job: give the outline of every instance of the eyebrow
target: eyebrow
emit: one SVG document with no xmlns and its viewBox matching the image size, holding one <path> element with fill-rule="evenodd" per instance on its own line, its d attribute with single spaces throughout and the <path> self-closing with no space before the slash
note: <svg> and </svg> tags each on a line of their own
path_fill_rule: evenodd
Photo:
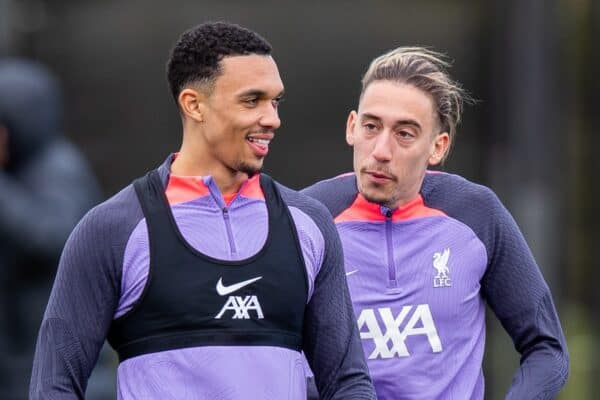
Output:
<svg viewBox="0 0 600 400">
<path fill-rule="evenodd" d="M 415 127 L 421 130 L 422 128 L 420 124 L 416 121 L 416 120 L 408 118 L 410 119 L 402 119 L 395 121 L 394 126 L 403 125 L 410 125 Z M 368 119 L 374 120 L 380 122 L 382 121 L 382 119 L 376 115 L 369 113 L 363 113 L 361 116 L 361 120 Z"/>
<path fill-rule="evenodd" d="M 238 95 L 238 98 L 250 97 L 254 97 L 263 98 L 268 97 L 267 92 L 262 90 L 256 89 L 250 89 L 248 90 L 243 92 Z M 284 91 L 283 90 L 274 98 L 279 98 L 283 96 L 284 95 Z"/>
</svg>

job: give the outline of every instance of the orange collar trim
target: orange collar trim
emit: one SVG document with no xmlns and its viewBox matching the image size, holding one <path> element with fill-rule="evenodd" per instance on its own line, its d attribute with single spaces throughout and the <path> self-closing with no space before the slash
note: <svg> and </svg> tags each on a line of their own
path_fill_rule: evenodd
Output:
<svg viewBox="0 0 600 400">
<path fill-rule="evenodd" d="M 335 219 L 335 223 L 355 221 L 385 221 L 386 217 L 380 205 L 375 203 L 369 202 L 360 192 L 351 206 L 340 214 Z M 426 206 L 420 193 L 416 198 L 408 203 L 392 211 L 391 221 L 401 221 L 419 218 L 437 216 L 446 216 L 445 212 L 432 208 Z"/>
<path fill-rule="evenodd" d="M 204 177 L 200 176 L 179 176 L 170 174 L 166 190 L 166 194 L 169 204 L 172 205 L 188 202 L 210 194 L 208 186 L 204 182 Z M 264 199 L 264 194 L 260 185 L 259 174 L 257 174 L 242 184 L 239 192 L 223 196 L 225 203 L 228 205 L 238 194 L 247 198 L 260 199 Z"/>
</svg>

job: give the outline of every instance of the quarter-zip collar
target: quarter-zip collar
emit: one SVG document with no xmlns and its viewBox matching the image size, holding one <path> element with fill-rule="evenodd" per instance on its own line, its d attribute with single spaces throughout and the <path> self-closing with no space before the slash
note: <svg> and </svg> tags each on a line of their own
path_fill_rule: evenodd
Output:
<svg viewBox="0 0 600 400">
<path fill-rule="evenodd" d="M 217 206 L 221 209 L 227 206 L 228 207 L 234 206 L 238 197 L 257 199 L 264 200 L 264 196 L 259 181 L 259 175 L 257 174 L 243 183 L 239 191 L 231 196 L 223 196 L 211 175 L 197 177 L 193 176 L 184 176 L 170 175 L 167 182 L 166 194 L 170 204 L 173 205 L 190 201 L 202 197 L 210 195 Z"/>
<path fill-rule="evenodd" d="M 227 198 L 226 200 L 223 195 L 220 191 L 215 181 L 212 176 L 208 175 L 201 178 L 204 184 L 208 189 L 213 199 L 216 203 L 220 209 L 224 210 L 237 198 L 239 193 L 248 182 L 248 180 L 241 184 L 239 191 L 233 194 L 233 196 L 226 196 Z"/>
<path fill-rule="evenodd" d="M 239 204 L 240 197 L 251 198 L 258 200 L 264 200 L 264 195 L 260 186 L 259 173 L 242 183 L 238 192 L 227 196 L 223 196 L 212 176 L 181 176 L 169 174 L 167 178 L 166 192 L 166 196 L 171 206 L 181 203 L 189 202 L 202 197 L 206 197 L 210 196 L 216 209 L 220 211 L 227 236 L 230 252 L 230 256 L 235 258 L 238 252 L 238 248 L 233 231 L 231 211 Z"/>
<path fill-rule="evenodd" d="M 356 198 L 351 206 L 335 218 L 336 223 L 352 221 L 385 221 L 387 217 L 392 221 L 399 221 L 422 217 L 445 215 L 441 211 L 427 207 L 424 202 L 420 193 L 411 201 L 395 209 L 391 209 L 376 203 L 369 202 L 361 193 L 358 193 Z"/>
</svg>

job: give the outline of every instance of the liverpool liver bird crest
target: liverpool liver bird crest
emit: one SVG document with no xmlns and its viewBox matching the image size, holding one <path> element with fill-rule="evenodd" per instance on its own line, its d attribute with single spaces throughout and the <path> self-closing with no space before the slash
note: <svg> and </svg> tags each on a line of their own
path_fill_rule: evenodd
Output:
<svg viewBox="0 0 600 400">
<path fill-rule="evenodd" d="M 450 253 L 450 249 L 446 248 L 442 253 L 438 252 L 434 253 L 433 258 L 433 266 L 437 271 L 436 278 L 448 278 L 449 270 L 447 266 L 448 261 Z"/>
</svg>

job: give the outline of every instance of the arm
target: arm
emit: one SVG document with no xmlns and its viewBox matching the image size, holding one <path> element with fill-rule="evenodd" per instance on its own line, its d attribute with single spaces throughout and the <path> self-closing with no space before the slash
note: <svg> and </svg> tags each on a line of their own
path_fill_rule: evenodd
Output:
<svg viewBox="0 0 600 400">
<path fill-rule="evenodd" d="M 45 259 L 56 260 L 70 232 L 81 217 L 98 199 L 99 193 L 96 182 L 85 162 L 73 147 L 66 142 L 58 141 L 46 148 L 33 160 L 14 175 L 4 172 L 0 165 L 0 240 L 7 242 L 15 249 L 28 254 L 34 254 Z"/>
<path fill-rule="evenodd" d="M 482 292 L 488 303 L 512 339 L 516 349 L 521 355 L 520 366 L 514 375 L 512 383 L 506 397 L 508 399 L 553 399 L 565 383 L 568 375 L 569 362 L 565 339 L 550 291 L 518 227 L 510 214 L 500 203 L 496 196 L 490 193 L 493 223 L 489 230 L 491 239 L 488 245 L 489 257 L 488 269 L 482 280 Z"/>
<path fill-rule="evenodd" d="M 116 220 L 110 211 L 100 207 L 91 211 L 78 225 L 69 238 L 63 252 L 49 302 L 42 322 L 37 342 L 30 388 L 30 399 L 83 399 L 89 376 L 95 364 L 114 314 L 118 301 L 120 289 L 120 279 L 114 241 L 116 236 L 120 236 L 117 230 L 118 223 L 106 222 Z"/>
<path fill-rule="evenodd" d="M 315 377 L 321 400 L 338 399 L 375 399 L 374 391 L 368 371 L 358 333 L 344 272 L 342 248 L 336 229 L 328 213 L 323 209 L 320 220 L 315 221 L 323 233 L 325 244 L 325 253 L 320 270 L 316 278 L 313 294 L 306 311 L 303 349 Z"/>
<path fill-rule="evenodd" d="M 565 341 L 557 314 L 553 304 L 550 291 L 515 221 L 494 193 L 486 187 L 474 184 L 459 176 L 445 173 L 426 174 L 421 191 L 428 205 L 438 208 L 470 227 L 485 245 L 488 259 L 486 272 L 481 281 L 481 293 L 513 341 L 516 349 L 521 355 L 520 366 L 515 374 L 507 396 L 509 400 L 552 399 L 567 380 L 569 361 Z"/>
</svg>

